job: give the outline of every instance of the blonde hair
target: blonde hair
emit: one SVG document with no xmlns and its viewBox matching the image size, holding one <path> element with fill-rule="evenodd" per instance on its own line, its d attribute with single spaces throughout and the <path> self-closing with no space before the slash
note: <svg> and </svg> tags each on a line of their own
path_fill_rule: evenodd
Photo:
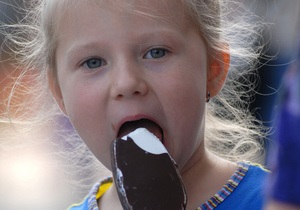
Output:
<svg viewBox="0 0 300 210">
<path fill-rule="evenodd" d="M 241 3 L 223 0 L 180 0 L 187 14 L 192 21 L 193 25 L 199 32 L 203 38 L 211 55 L 216 56 L 219 52 L 228 51 L 231 56 L 231 63 L 228 78 L 222 91 L 207 104 L 206 141 L 207 148 L 221 157 L 234 161 L 243 160 L 260 161 L 263 150 L 261 142 L 264 136 L 264 130 L 260 122 L 251 115 L 248 106 L 252 96 L 251 92 L 255 84 L 255 75 L 252 71 L 255 67 L 257 59 L 261 52 L 262 47 L 258 43 L 262 22 L 252 22 L 248 11 L 243 8 Z M 27 17 L 17 25 L 8 26 L 14 31 L 7 34 L 7 39 L 14 43 L 15 48 L 11 47 L 12 51 L 16 56 L 25 72 L 34 70 L 37 77 L 35 85 L 32 89 L 35 99 L 24 105 L 35 111 L 31 116 L 31 120 L 26 119 L 25 125 L 33 126 L 35 124 L 47 123 L 54 124 L 61 114 L 57 106 L 54 102 L 47 87 L 47 72 L 48 66 L 55 67 L 56 36 L 59 29 L 59 22 L 64 12 L 64 8 L 76 5 L 76 1 L 60 0 L 32 0 L 29 4 Z M 97 161 L 82 142 L 74 130 L 67 132 L 58 129 L 56 132 L 73 145 L 70 158 L 82 170 L 95 170 L 90 164 L 86 164 L 86 158 L 89 163 Z M 127 7 L 131 8 L 127 0 Z M 223 46 L 228 44 L 228 48 Z"/>
</svg>

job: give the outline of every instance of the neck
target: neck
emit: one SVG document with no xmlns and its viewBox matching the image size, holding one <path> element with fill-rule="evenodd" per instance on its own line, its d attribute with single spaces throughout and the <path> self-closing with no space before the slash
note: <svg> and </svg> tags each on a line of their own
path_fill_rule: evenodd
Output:
<svg viewBox="0 0 300 210">
<path fill-rule="evenodd" d="M 195 209 L 201 205 L 213 196 L 216 192 L 220 190 L 229 179 L 237 168 L 236 164 L 220 158 L 214 155 L 205 149 L 200 147 L 193 157 L 192 157 L 187 165 L 188 167 L 183 168 L 181 173 L 186 190 L 188 198 L 188 203 L 187 210 L 191 209 Z"/>
</svg>

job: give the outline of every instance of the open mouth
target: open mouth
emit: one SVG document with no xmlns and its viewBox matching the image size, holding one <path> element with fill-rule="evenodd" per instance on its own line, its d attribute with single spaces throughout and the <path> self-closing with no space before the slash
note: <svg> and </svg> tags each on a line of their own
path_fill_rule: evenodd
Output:
<svg viewBox="0 0 300 210">
<path fill-rule="evenodd" d="M 163 131 L 161 127 L 156 123 L 148 119 L 139 119 L 141 120 L 133 121 L 129 121 L 124 123 L 121 127 L 118 133 L 118 137 L 122 137 L 130 133 L 138 128 L 145 128 L 155 135 L 162 143 L 163 141 Z"/>
</svg>

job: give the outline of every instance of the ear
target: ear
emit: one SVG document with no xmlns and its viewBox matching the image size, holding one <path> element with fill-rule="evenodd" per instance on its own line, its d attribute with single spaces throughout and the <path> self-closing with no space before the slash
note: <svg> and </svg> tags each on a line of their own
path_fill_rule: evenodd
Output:
<svg viewBox="0 0 300 210">
<path fill-rule="evenodd" d="M 210 92 L 210 96 L 213 97 L 217 95 L 222 88 L 226 80 L 228 73 L 230 62 L 230 55 L 228 51 L 224 51 L 219 53 L 215 56 L 209 60 L 209 63 L 207 75 L 207 93 L 208 91 Z"/>
<path fill-rule="evenodd" d="M 63 98 L 60 87 L 59 85 L 57 76 L 55 74 L 53 69 L 48 69 L 47 72 L 47 76 L 49 88 L 51 92 L 53 97 L 61 110 L 66 116 L 67 114 L 65 107 Z"/>
</svg>

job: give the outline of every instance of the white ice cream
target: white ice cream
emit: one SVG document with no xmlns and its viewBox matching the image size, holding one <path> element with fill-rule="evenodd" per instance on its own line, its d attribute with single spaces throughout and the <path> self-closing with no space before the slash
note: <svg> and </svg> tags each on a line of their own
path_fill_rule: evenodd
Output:
<svg viewBox="0 0 300 210">
<path fill-rule="evenodd" d="M 138 146 L 145 151 L 150 153 L 158 155 L 159 154 L 168 153 L 166 149 L 159 139 L 145 128 L 139 128 L 134 131 L 121 138 L 123 140 L 127 141 L 127 137 L 130 137 L 135 143 Z"/>
</svg>

